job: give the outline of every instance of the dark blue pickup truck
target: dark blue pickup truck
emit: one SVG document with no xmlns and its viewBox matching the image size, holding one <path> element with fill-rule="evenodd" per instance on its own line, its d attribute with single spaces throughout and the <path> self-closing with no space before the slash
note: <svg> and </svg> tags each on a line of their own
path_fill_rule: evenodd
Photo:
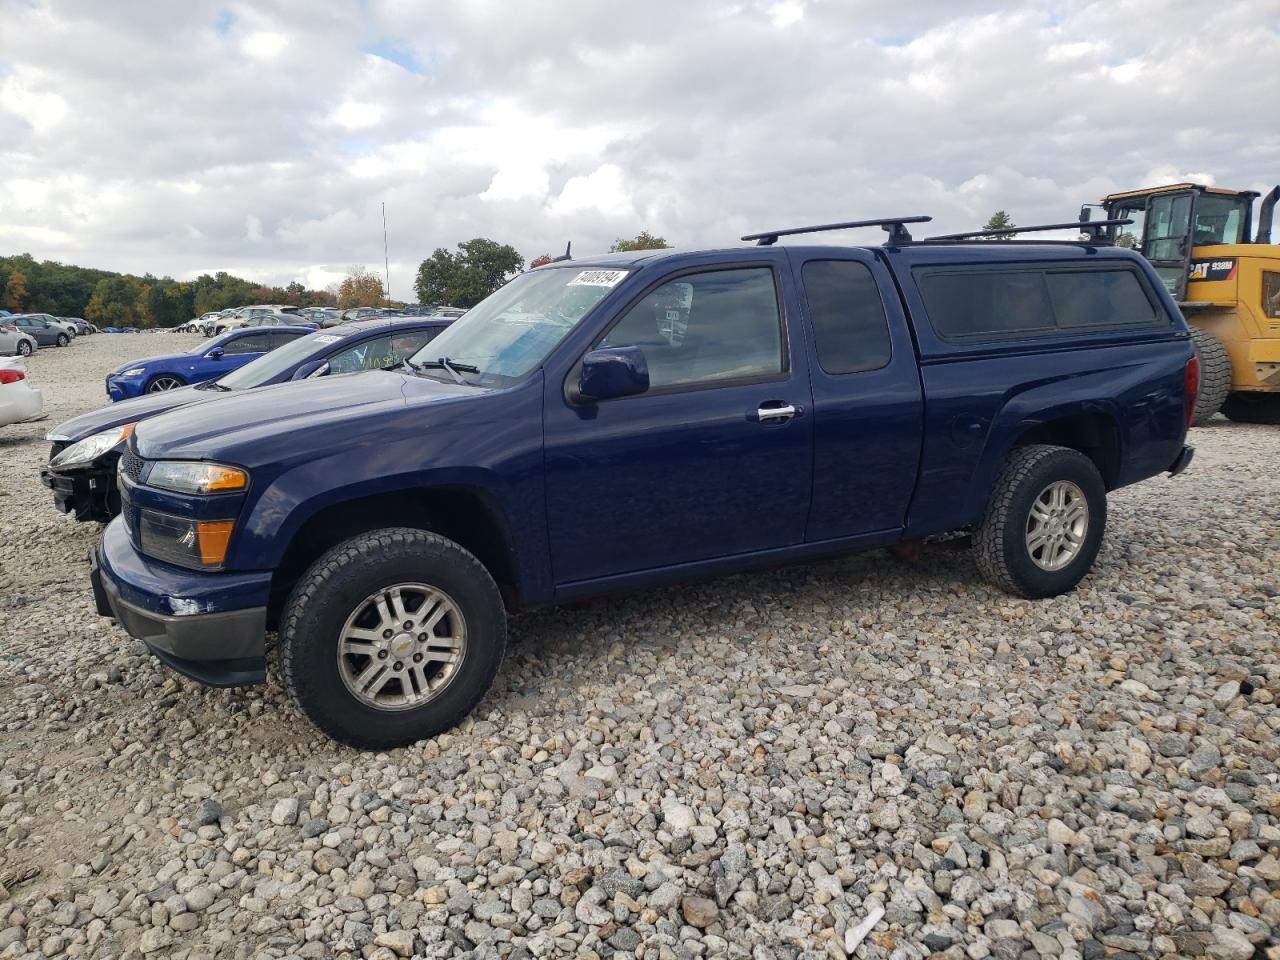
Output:
<svg viewBox="0 0 1280 960">
<path fill-rule="evenodd" d="M 760 245 L 691 252 L 647 251 L 551 264 L 520 275 L 451 326 L 400 369 L 266 388 L 150 418 L 138 426 L 118 467 L 123 507 L 91 559 L 96 604 L 174 669 L 208 684 L 233 685 L 264 680 L 266 634 L 274 629 L 283 682 L 323 732 L 359 747 L 388 747 L 442 732 L 467 715 L 489 687 L 504 652 L 506 613 L 598 594 L 962 532 L 972 536 L 977 565 L 989 580 L 1017 596 L 1040 599 L 1072 589 L 1090 569 L 1104 534 L 1107 491 L 1186 466 L 1192 453 L 1184 444 L 1198 379 L 1187 327 L 1148 263 L 1130 251 L 1086 242 L 912 242 L 898 223 L 885 247 L 773 245 L 774 233 Z"/>
</svg>

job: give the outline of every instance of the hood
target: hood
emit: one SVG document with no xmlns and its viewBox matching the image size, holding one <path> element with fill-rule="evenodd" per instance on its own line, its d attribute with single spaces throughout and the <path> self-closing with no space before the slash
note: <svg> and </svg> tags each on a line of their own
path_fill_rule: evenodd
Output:
<svg viewBox="0 0 1280 960">
<path fill-rule="evenodd" d="M 158 362 L 170 364 L 177 362 L 195 360 L 199 355 L 194 354 L 178 353 L 180 354 L 159 355 L 138 359 L 123 363 L 113 370 L 109 376 L 115 376 L 135 367 L 144 367 Z"/>
<path fill-rule="evenodd" d="M 150 419 L 136 430 L 133 443 L 144 458 L 223 459 L 246 465 L 273 457 L 283 444 L 293 441 L 304 444 L 326 442 L 318 432 L 336 424 L 346 436 L 353 433 L 353 422 L 418 404 L 455 401 L 487 393 L 486 389 L 387 371 L 371 371 L 366 373 L 286 383 L 222 395 L 217 404 L 194 404 Z"/>
<path fill-rule="evenodd" d="M 58 425 L 50 434 L 76 442 L 101 431 L 137 422 L 178 407 L 228 395 L 212 389 L 201 389 L 196 385 L 148 394 L 137 398 L 120 401 L 80 415 Z"/>
</svg>

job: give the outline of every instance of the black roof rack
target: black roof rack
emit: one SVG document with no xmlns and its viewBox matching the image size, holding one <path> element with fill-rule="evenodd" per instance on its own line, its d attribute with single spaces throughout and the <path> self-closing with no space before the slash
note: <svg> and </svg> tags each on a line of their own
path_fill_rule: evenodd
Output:
<svg viewBox="0 0 1280 960">
<path fill-rule="evenodd" d="M 903 224 L 927 222 L 932 220 L 931 216 L 918 215 L 903 217 L 843 222 L 775 230 L 741 236 L 742 241 L 757 240 L 757 245 L 764 246 L 773 245 L 779 237 L 829 231 L 875 226 L 880 226 L 890 234 L 886 244 L 895 245 L 911 242 L 911 236 Z"/>
<path fill-rule="evenodd" d="M 1003 236 L 1011 236 L 1023 233 L 1075 228 L 1090 235 L 1093 243 L 1109 242 L 1100 237 L 1100 228 L 1133 223 L 1133 219 L 1112 219 L 1096 221 L 1077 221 L 1000 229 L 985 229 L 928 237 L 928 241 L 964 240 L 978 238 L 991 238 Z"/>
</svg>

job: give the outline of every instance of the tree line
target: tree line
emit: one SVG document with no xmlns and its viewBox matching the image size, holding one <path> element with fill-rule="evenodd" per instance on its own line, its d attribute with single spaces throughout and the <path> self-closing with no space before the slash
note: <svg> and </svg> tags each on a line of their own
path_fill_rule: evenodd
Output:
<svg viewBox="0 0 1280 960">
<path fill-rule="evenodd" d="M 275 303 L 299 306 L 388 306 L 382 279 L 362 266 L 352 266 L 343 280 L 326 290 L 313 290 L 296 281 L 282 287 L 259 284 L 221 271 L 186 281 L 146 274 L 139 276 L 36 259 L 25 253 L 0 258 L 0 308 L 16 313 L 27 312 L 80 317 L 102 326 L 174 327 L 207 312 L 254 303 Z M 514 247 L 484 237 L 459 243 L 455 252 L 440 247 L 419 266 L 414 284 L 419 303 L 471 308 L 526 267 L 524 258 Z M 618 238 L 610 252 L 667 248 L 665 239 L 643 231 L 633 239 Z M 549 253 L 531 259 L 527 267 L 532 269 L 552 261 Z"/>
<path fill-rule="evenodd" d="M 204 274 L 191 281 L 179 281 L 169 277 L 139 276 L 34 259 L 26 254 L 0 258 L 0 307 L 14 313 L 32 312 L 81 317 L 99 325 L 123 325 L 143 327 L 173 327 L 207 312 L 252 303 L 280 303 L 301 306 L 337 304 L 335 292 L 311 290 L 296 281 L 284 287 L 261 285 L 221 271 L 212 275 Z"/>
</svg>

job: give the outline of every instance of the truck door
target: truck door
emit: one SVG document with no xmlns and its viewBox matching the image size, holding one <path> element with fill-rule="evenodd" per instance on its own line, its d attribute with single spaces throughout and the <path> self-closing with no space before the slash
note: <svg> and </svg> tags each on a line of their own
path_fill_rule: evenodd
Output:
<svg viewBox="0 0 1280 960">
<path fill-rule="evenodd" d="M 923 429 L 923 404 L 917 357 L 901 303 L 889 271 L 869 251 L 853 250 L 792 257 L 803 291 L 813 398 L 814 474 L 812 503 L 805 540 L 815 542 L 902 529 L 918 473 Z"/>
<path fill-rule="evenodd" d="M 1187 269 L 1192 247 L 1190 234 L 1194 220 L 1195 191 L 1156 194 L 1149 198 L 1144 225 L 1141 252 L 1152 264 L 1171 295 L 1178 301 L 1185 300 Z"/>
<path fill-rule="evenodd" d="M 637 346 L 645 353 L 651 384 L 646 393 L 583 405 L 566 399 L 563 383 L 548 379 L 544 418 L 545 473 L 549 539 L 554 579 L 558 585 L 801 544 L 809 505 L 812 470 L 812 421 L 804 347 L 788 335 L 788 322 L 797 310 L 784 253 L 768 250 L 730 263 L 716 262 L 661 277 L 620 309 L 593 347 Z"/>
</svg>

